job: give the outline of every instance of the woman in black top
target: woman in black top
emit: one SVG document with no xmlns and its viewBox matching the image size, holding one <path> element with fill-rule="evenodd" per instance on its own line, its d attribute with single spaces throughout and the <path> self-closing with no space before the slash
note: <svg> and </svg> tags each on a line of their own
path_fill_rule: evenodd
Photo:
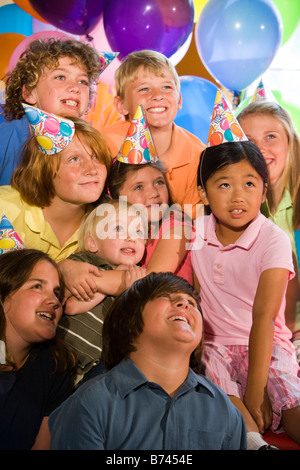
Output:
<svg viewBox="0 0 300 470">
<path fill-rule="evenodd" d="M 56 337 L 56 326 L 62 314 L 61 302 L 64 294 L 64 283 L 56 264 L 48 255 L 40 251 L 31 249 L 24 249 L 0 254 L 0 449 L 49 449 L 50 436 L 47 423 L 49 414 L 73 391 L 73 374 L 76 364 L 76 358 L 60 339 Z"/>
</svg>

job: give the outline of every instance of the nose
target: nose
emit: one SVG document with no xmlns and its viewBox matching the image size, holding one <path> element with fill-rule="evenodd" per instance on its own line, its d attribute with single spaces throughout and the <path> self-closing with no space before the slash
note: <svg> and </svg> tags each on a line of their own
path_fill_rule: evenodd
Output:
<svg viewBox="0 0 300 470">
<path fill-rule="evenodd" d="M 74 80 L 69 80 L 68 85 L 68 91 L 75 93 L 80 93 L 80 87 L 78 82 Z"/>
<path fill-rule="evenodd" d="M 243 192 L 242 188 L 234 188 L 232 194 L 232 201 L 234 202 L 238 201 L 242 201 L 244 199 Z"/>
<path fill-rule="evenodd" d="M 97 172 L 97 165 L 98 159 L 97 162 L 93 159 L 91 158 L 83 162 L 83 167 L 84 173 L 89 174 L 96 174 Z"/>
<path fill-rule="evenodd" d="M 160 100 L 163 99 L 163 94 L 161 90 L 162 89 L 153 89 L 152 92 L 152 99 L 156 100 Z"/>
<path fill-rule="evenodd" d="M 186 310 L 188 310 L 190 309 L 190 305 L 189 301 L 185 298 L 181 298 L 183 299 L 180 299 L 176 301 L 175 300 L 175 305 L 177 308 L 181 308 L 182 310 L 182 308 Z"/>
</svg>

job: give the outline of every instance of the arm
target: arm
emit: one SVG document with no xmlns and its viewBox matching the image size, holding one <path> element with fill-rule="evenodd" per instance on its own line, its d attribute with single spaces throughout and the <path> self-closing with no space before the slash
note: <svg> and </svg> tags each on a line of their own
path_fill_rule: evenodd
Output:
<svg viewBox="0 0 300 470">
<path fill-rule="evenodd" d="M 48 417 L 44 417 L 41 424 L 39 431 L 34 444 L 31 450 L 50 450 L 50 442 L 51 438 L 49 429 L 48 424 Z"/>
<path fill-rule="evenodd" d="M 261 274 L 256 293 L 253 308 L 253 322 L 250 334 L 249 343 L 249 366 L 246 390 L 244 398 L 244 402 L 259 428 L 262 433 L 270 426 L 272 418 L 272 411 L 269 404 L 266 389 L 273 344 L 274 328 L 274 323 L 284 296 L 289 276 L 289 270 L 281 268 L 273 268 L 265 271 Z"/>
<path fill-rule="evenodd" d="M 75 296 L 79 300 L 87 300 L 93 299 L 94 293 L 97 292 L 97 288 L 96 279 L 102 276 L 102 274 L 97 267 L 91 264 L 79 261 L 69 259 L 65 259 L 58 263 L 66 284 L 67 289 L 70 291 L 71 295 Z"/>
<path fill-rule="evenodd" d="M 93 299 L 89 300 L 78 300 L 78 298 L 74 296 L 70 296 L 66 301 L 66 302 L 64 306 L 64 313 L 67 315 L 74 315 L 87 312 L 97 305 L 102 302 L 106 296 L 100 292 L 95 292 L 94 295 Z"/>
<path fill-rule="evenodd" d="M 191 237 L 186 237 L 192 229 L 192 227 L 179 225 L 164 233 L 164 237 L 159 240 L 151 257 L 146 267 L 147 273 L 148 274 L 152 272 L 175 272 L 175 271 L 182 261 L 186 253 L 186 246 L 191 242 Z"/>
</svg>

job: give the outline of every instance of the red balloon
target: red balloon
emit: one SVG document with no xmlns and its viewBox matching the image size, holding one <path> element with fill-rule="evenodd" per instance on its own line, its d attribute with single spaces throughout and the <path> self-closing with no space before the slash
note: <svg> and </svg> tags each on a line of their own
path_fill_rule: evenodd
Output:
<svg viewBox="0 0 300 470">
<path fill-rule="evenodd" d="M 99 21 L 105 6 L 106 0 L 28 0 L 34 9 L 43 19 L 61 29 L 70 33 L 80 35 L 88 34 L 96 25 Z"/>
</svg>

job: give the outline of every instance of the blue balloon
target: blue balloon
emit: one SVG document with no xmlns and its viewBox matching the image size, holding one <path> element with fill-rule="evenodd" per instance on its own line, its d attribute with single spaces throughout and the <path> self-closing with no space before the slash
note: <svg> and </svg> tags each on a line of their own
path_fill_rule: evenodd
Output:
<svg viewBox="0 0 300 470">
<path fill-rule="evenodd" d="M 12 33 L 21 34 L 25 36 L 29 36 L 33 34 L 32 23 L 32 16 L 27 13 L 15 4 L 8 4 L 0 7 L 0 34 L 5 33 Z"/>
<path fill-rule="evenodd" d="M 195 28 L 195 40 L 198 53 L 201 60 L 214 79 L 223 86 L 232 91 L 240 91 L 246 88 L 255 80 L 263 74 L 271 63 L 281 43 L 283 27 L 281 17 L 274 3 L 270 0 L 210 0 L 205 4 Z"/>
<path fill-rule="evenodd" d="M 202 142 L 206 144 L 208 136 L 216 95 L 218 88 L 215 84 L 203 78 L 196 76 L 180 76 L 182 100 L 182 107 L 178 112 L 174 122 L 178 125 L 189 131 L 198 137 Z"/>
</svg>

